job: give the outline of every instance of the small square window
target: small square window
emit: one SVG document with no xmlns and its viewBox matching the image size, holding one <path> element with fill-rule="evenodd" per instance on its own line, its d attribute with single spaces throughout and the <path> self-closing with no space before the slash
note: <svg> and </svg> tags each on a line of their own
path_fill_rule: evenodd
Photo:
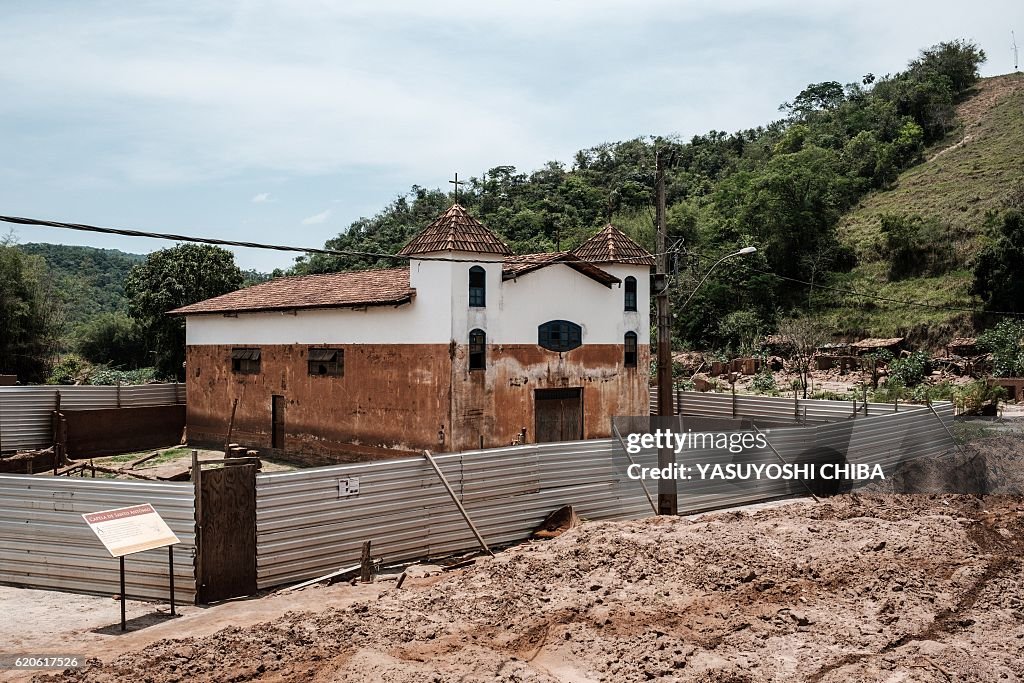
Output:
<svg viewBox="0 0 1024 683">
<path fill-rule="evenodd" d="M 308 374 L 315 376 L 343 376 L 344 372 L 344 351 L 340 349 L 309 348 L 308 353 Z"/>
<path fill-rule="evenodd" d="M 259 374 L 261 369 L 261 353 L 259 348 L 233 348 L 231 357 L 232 365 L 232 372 L 239 374 Z"/>
</svg>

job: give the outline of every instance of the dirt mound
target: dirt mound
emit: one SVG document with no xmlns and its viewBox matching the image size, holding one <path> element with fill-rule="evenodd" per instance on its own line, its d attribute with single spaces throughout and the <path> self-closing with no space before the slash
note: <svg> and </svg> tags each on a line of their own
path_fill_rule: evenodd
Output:
<svg viewBox="0 0 1024 683">
<path fill-rule="evenodd" d="M 210 637 L 158 642 L 144 650 L 64 675 L 64 679 L 88 681 L 487 681 L 942 681 L 1018 680 L 1024 676 L 1024 580 L 1019 572 L 1024 541 L 1024 507 L 1020 498 L 870 495 L 851 494 L 814 504 L 795 504 L 758 511 L 719 513 L 694 520 L 661 518 L 619 523 L 587 523 L 553 540 L 520 545 L 456 573 L 406 581 L 403 588 L 384 591 L 377 600 L 314 614 L 289 613 L 270 623 L 222 631 Z"/>
<path fill-rule="evenodd" d="M 1024 496 L 1024 440 L 1019 432 L 977 439 L 941 456 L 916 459 L 904 463 L 884 482 L 875 482 L 862 488 L 861 492 L 888 493 L 916 493 Z"/>
</svg>

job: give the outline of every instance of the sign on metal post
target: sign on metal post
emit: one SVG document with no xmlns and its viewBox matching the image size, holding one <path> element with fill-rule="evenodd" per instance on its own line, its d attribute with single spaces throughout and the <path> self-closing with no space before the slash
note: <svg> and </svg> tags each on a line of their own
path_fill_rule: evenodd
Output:
<svg viewBox="0 0 1024 683">
<path fill-rule="evenodd" d="M 126 630 L 125 566 L 124 556 L 161 547 L 168 547 L 170 594 L 170 614 L 175 615 L 173 556 L 173 545 L 181 542 L 151 505 L 147 503 L 128 507 L 83 514 L 83 518 L 105 547 L 112 557 L 119 558 L 120 572 L 121 631 Z"/>
<path fill-rule="evenodd" d="M 84 519 L 106 548 L 112 557 L 116 557 L 175 544 L 181 542 L 150 504 L 142 504 L 123 508 L 83 514 Z"/>
</svg>

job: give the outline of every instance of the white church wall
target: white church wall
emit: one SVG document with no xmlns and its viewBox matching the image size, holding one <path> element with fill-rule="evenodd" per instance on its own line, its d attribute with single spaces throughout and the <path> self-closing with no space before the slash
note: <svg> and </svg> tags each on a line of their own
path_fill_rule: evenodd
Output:
<svg viewBox="0 0 1024 683">
<path fill-rule="evenodd" d="M 550 320 L 565 319 L 583 326 L 583 344 L 621 344 L 626 331 L 636 331 L 641 344 L 649 343 L 649 271 L 645 267 L 616 265 L 605 268 L 621 280 L 630 274 L 638 279 L 638 312 L 624 312 L 623 285 L 605 286 L 562 264 L 549 266 L 515 279 L 502 282 L 500 256 L 485 256 L 473 262 L 412 261 L 409 282 L 418 291 L 411 304 L 354 309 L 324 309 L 243 313 L 230 317 L 214 314 L 188 316 L 186 341 L 187 345 L 336 344 L 447 344 L 451 339 L 466 345 L 470 329 L 481 328 L 487 333 L 488 344 L 537 344 L 537 326 Z M 487 271 L 486 306 L 480 309 L 468 306 L 468 270 L 477 263 Z M 472 258 L 464 254 L 453 254 L 457 259 Z"/>
</svg>

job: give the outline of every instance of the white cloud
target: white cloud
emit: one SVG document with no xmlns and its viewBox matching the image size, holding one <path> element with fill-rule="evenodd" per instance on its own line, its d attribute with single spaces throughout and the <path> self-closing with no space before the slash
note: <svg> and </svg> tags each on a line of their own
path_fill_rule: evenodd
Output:
<svg viewBox="0 0 1024 683">
<path fill-rule="evenodd" d="M 48 160 L 76 153 L 89 163 L 66 163 L 110 184 L 165 185 L 214 181 L 247 173 L 326 174 L 358 168 L 440 183 L 455 168 L 470 176 L 505 162 L 530 171 L 553 157 L 568 161 L 579 147 L 646 134 L 693 134 L 765 123 L 777 106 L 811 81 L 848 78 L 900 68 L 920 46 L 982 29 L 996 10 L 962 22 L 952 3 L 869 1 L 856 5 L 835 0 L 810 4 L 793 0 L 680 3 L 676 0 L 497 0 L 481 3 L 447 0 L 429 2 L 222 0 L 187 7 L 145 3 L 103 10 L 91 4 L 66 4 L 57 9 L 9 8 L 0 27 L 0 124 L 4 145 L 17 144 L 27 167 L 51 175 L 57 170 Z M 1007 52 L 1001 25 L 999 43 L 985 48 Z M 898 12 L 898 20 L 875 21 Z M 1013 1 L 993 2 L 1011 10 Z"/>
<path fill-rule="evenodd" d="M 303 225 L 313 225 L 322 224 L 326 222 L 333 212 L 330 208 L 320 213 L 315 214 L 306 218 L 301 221 Z"/>
<path fill-rule="evenodd" d="M 267 203 L 272 201 L 270 193 L 263 192 L 265 193 L 259 193 L 252 197 L 251 202 L 254 203 Z"/>
</svg>

